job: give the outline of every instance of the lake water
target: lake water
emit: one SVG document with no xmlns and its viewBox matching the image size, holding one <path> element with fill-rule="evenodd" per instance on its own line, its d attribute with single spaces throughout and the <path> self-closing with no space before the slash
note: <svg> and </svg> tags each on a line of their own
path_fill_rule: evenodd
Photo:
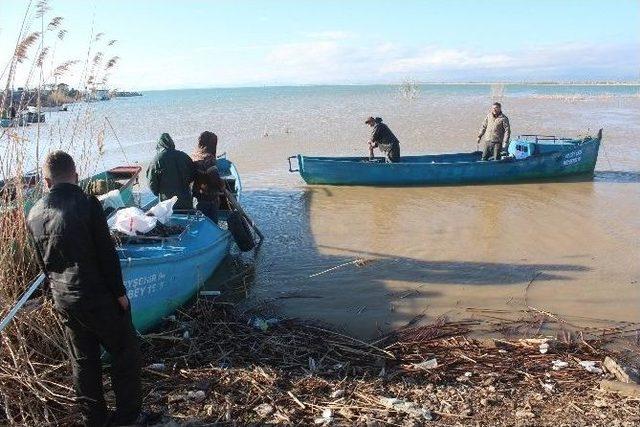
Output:
<svg viewBox="0 0 640 427">
<path fill-rule="evenodd" d="M 129 161 L 148 162 L 155 152 L 155 142 L 163 131 L 171 134 L 181 150 L 190 151 L 202 130 L 213 130 L 219 137 L 219 153 L 225 151 L 240 169 L 245 190 L 242 201 L 267 237 L 246 290 L 249 303 L 267 300 L 278 306 L 283 315 L 323 319 L 365 337 L 403 324 L 421 313 L 429 320 L 443 314 L 455 319 L 477 315 L 469 306 L 516 313 L 528 305 L 587 326 L 603 320 L 640 323 L 640 86 L 477 85 L 426 85 L 416 88 L 392 86 L 334 86 L 193 90 L 149 92 L 143 96 L 74 106 L 71 112 L 50 114 L 42 128 L 41 152 L 69 137 L 73 120 L 84 119 L 97 135 L 103 130 L 104 151 L 99 169 Z M 511 185 L 392 189 L 306 186 L 299 176 L 287 172 L 287 157 L 299 153 L 314 155 L 366 155 L 369 129 L 363 122 L 368 115 L 381 116 L 400 139 L 403 154 L 474 151 L 477 131 L 493 99 L 501 100 L 515 135 L 536 133 L 573 136 L 605 130 L 594 181 Z M 76 137 L 75 145 L 93 143 L 93 135 Z M 32 141 L 36 130 L 33 126 L 21 133 Z M 361 265 L 351 262 L 360 258 L 368 261 Z M 107 116 L 118 139 L 104 120 Z"/>
</svg>

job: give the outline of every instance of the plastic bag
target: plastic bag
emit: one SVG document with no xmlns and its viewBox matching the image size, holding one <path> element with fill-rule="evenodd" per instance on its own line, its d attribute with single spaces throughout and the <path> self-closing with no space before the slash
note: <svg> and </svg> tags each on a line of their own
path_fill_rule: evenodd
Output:
<svg viewBox="0 0 640 427">
<path fill-rule="evenodd" d="M 143 234 L 148 232 L 156 226 L 157 220 L 155 217 L 146 215 L 142 210 L 136 207 L 129 207 L 118 211 L 107 221 L 110 229 L 123 233 L 130 236 L 135 236 L 138 234 Z"/>
<path fill-rule="evenodd" d="M 125 205 L 120 194 L 120 190 L 112 190 L 105 194 L 97 197 L 102 204 L 105 211 L 110 208 L 113 210 L 117 210 L 125 207 Z"/>
<path fill-rule="evenodd" d="M 159 221 L 163 224 L 165 224 L 169 221 L 171 216 L 173 213 L 173 207 L 178 199 L 176 195 L 170 199 L 160 202 L 156 205 L 149 209 L 148 213 L 152 214 Z"/>
</svg>

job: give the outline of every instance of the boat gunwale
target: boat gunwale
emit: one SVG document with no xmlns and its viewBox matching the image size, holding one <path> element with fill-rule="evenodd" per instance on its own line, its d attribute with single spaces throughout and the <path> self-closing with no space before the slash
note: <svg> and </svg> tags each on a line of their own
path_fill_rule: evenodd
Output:
<svg viewBox="0 0 640 427">
<path fill-rule="evenodd" d="M 300 172 L 304 172 L 304 164 L 305 160 L 309 160 L 317 162 L 331 162 L 349 164 L 364 164 L 387 165 L 395 167 L 406 165 L 428 165 L 432 166 L 439 165 L 458 165 L 483 164 L 490 165 L 529 161 L 542 158 L 551 157 L 562 153 L 562 151 L 554 151 L 550 152 L 537 154 L 521 159 L 505 158 L 498 160 L 485 161 L 479 160 L 472 161 L 450 162 L 403 162 L 403 161 L 391 163 L 387 162 L 365 162 L 367 156 L 357 157 L 362 160 L 347 160 L 339 157 L 307 156 L 300 154 L 296 155 L 300 161 Z M 430 154 L 421 156 L 405 156 L 408 157 L 434 157 L 452 155 L 467 155 L 479 152 L 475 152 Z M 602 141 L 597 138 L 572 144 L 573 147 L 579 147 L 583 145 Z M 376 158 L 383 159 L 381 156 Z"/>
<path fill-rule="evenodd" d="M 217 239 L 210 241 L 210 243 L 203 247 L 197 249 L 180 251 L 180 253 L 166 253 L 160 256 L 127 257 L 124 257 L 124 252 L 126 250 L 121 247 L 116 248 L 118 253 L 120 262 L 128 266 L 131 265 L 150 264 L 167 261 L 173 262 L 178 260 L 190 258 L 199 255 L 203 252 L 209 251 L 213 247 L 218 245 L 222 240 L 228 240 L 231 235 L 229 231 L 222 229 L 207 218 L 203 218 L 204 221 L 208 221 L 216 227 L 219 228 L 222 233 Z M 167 246 L 164 242 L 159 242 L 153 245 L 143 243 L 139 244 L 129 244 L 141 247 L 155 247 L 155 245 L 160 245 L 160 247 Z"/>
</svg>

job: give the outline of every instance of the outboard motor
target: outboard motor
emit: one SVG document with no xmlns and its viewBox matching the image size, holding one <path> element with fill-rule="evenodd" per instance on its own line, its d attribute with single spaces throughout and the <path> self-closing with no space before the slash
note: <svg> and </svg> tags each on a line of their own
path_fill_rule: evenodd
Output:
<svg viewBox="0 0 640 427">
<path fill-rule="evenodd" d="M 513 157 L 517 160 L 523 159 L 531 156 L 535 154 L 536 144 L 533 142 L 517 140 L 510 142 L 508 149 L 508 154 Z"/>
</svg>

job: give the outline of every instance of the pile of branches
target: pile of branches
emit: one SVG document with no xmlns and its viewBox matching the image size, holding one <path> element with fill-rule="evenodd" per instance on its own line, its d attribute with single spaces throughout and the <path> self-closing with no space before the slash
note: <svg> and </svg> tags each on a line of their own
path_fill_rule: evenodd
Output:
<svg viewBox="0 0 640 427">
<path fill-rule="evenodd" d="M 601 373 L 603 357 L 613 354 L 603 349 L 603 342 L 594 340 L 520 339 L 471 339 L 468 332 L 478 328 L 478 321 L 447 322 L 443 319 L 421 327 L 415 322 L 373 342 L 361 341 L 320 323 L 290 319 L 263 318 L 247 312 L 242 313 L 230 305 L 201 299 L 184 311 L 165 320 L 158 332 L 142 336 L 145 365 L 143 372 L 146 409 L 161 415 L 159 423 L 196 424 L 207 423 L 329 425 L 421 425 L 435 419 L 444 424 L 512 425 L 516 423 L 533 424 L 603 424 L 613 419 L 631 425 L 640 421 L 640 399 L 625 398 L 598 390 L 600 381 L 611 374 Z M 3 333 L 0 366 L 0 421 L 23 424 L 68 424 L 78 421 L 62 339 L 62 329 L 46 303 L 19 317 L 8 333 Z M 113 406 L 113 395 L 105 375 L 107 398 Z M 589 371 L 579 362 L 596 361 Z M 559 360 L 561 368 L 553 369 Z"/>
<path fill-rule="evenodd" d="M 371 343 L 353 338 L 317 323 L 295 320 L 262 319 L 240 314 L 224 305 L 201 300 L 186 313 L 170 320 L 164 332 L 145 336 L 145 350 L 148 366 L 143 370 L 147 393 L 146 404 L 155 411 L 166 415 L 164 421 L 205 423 L 234 422 L 241 424 L 372 425 L 376 424 L 419 425 L 432 420 L 448 423 L 511 425 L 519 421 L 538 425 L 571 422 L 598 424 L 612 419 L 633 423 L 640 421 L 639 399 L 625 399 L 599 390 L 599 382 L 609 374 L 599 372 L 606 354 L 601 341 L 591 340 L 560 341 L 555 339 L 481 340 L 467 338 L 468 333 L 478 325 L 476 321 L 446 322 L 444 318 L 425 326 L 410 325 Z M 579 363 L 594 360 L 591 372 Z M 554 361 L 564 362 L 555 370 Z"/>
</svg>

